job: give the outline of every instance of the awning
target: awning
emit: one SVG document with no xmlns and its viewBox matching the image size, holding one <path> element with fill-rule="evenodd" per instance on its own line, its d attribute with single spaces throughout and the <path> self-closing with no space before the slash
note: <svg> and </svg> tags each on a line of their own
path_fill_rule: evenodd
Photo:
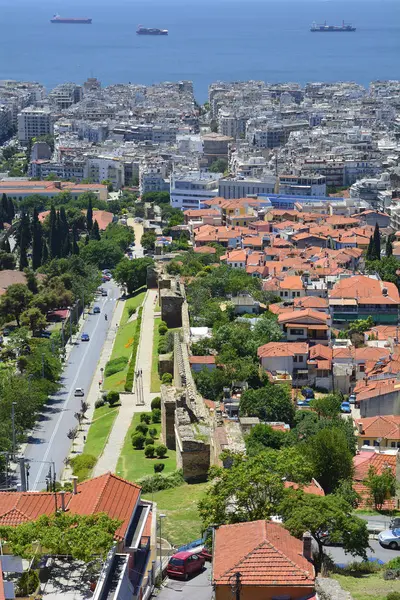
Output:
<svg viewBox="0 0 400 600">
<path fill-rule="evenodd" d="M 329 301 L 329 305 L 332 306 L 356 306 L 357 304 L 357 300 L 353 298 L 330 298 Z"/>
<path fill-rule="evenodd" d="M 301 328 L 311 330 L 328 330 L 328 326 L 324 324 L 305 324 L 293 323 L 289 323 L 284 325 L 288 328 Z"/>
</svg>

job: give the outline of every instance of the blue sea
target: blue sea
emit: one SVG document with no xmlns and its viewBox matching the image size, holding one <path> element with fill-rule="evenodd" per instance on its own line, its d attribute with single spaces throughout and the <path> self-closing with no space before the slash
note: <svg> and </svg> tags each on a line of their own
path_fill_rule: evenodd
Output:
<svg viewBox="0 0 400 600">
<path fill-rule="evenodd" d="M 0 78 L 41 81 L 48 89 L 64 81 L 82 82 L 89 76 L 95 76 L 105 85 L 118 82 L 133 82 L 148 84 L 163 81 L 194 80 L 197 100 L 206 101 L 208 84 L 217 80 L 235 81 L 251 79 L 272 82 L 293 81 L 297 82 L 351 80 L 366 85 L 373 79 L 400 79 L 400 0 L 392 0 L 81 0 L 0 0 Z M 309 28 L 312 21 L 339 24 L 344 20 L 356 26 L 357 32 L 329 34 L 310 33 Z M 92 17 L 93 25 L 69 25 L 51 24 L 50 19 L 55 13 L 65 17 Z M 168 37 L 138 37 L 135 32 L 138 25 L 170 29 Z"/>
</svg>

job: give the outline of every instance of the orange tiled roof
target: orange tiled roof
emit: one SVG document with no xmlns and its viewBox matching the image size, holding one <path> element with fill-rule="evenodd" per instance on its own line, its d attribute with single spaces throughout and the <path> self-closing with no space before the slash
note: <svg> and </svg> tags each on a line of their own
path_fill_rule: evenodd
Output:
<svg viewBox="0 0 400 600">
<path fill-rule="evenodd" d="M 264 586 L 279 587 L 298 587 L 309 588 L 311 593 L 314 587 L 315 575 L 314 566 L 302 556 L 303 543 L 295 538 L 280 524 L 260 520 L 251 522 L 220 526 L 215 532 L 214 560 L 213 569 L 213 582 L 217 585 L 229 585 L 231 576 L 240 571 L 242 585 Z"/>
<path fill-rule="evenodd" d="M 65 493 L 65 503 L 68 511 L 72 514 L 89 515 L 104 512 L 114 519 L 123 520 L 115 535 L 117 539 L 122 540 L 125 534 L 136 505 L 139 501 L 141 488 L 137 485 L 110 473 L 99 476 L 78 484 L 78 491 L 76 495 L 69 493 Z M 16 526 L 24 522 L 32 521 L 44 514 L 50 515 L 54 513 L 54 494 L 45 492 L 41 493 L 33 492 L 0 492 L 0 525 L 7 525 Z M 58 506 L 61 506 L 61 495 L 57 494 Z"/>
<path fill-rule="evenodd" d="M 296 490 L 301 488 L 305 493 L 312 494 L 320 496 L 325 496 L 324 490 L 318 482 L 313 478 L 310 484 L 302 486 L 296 483 L 288 481 L 284 482 L 285 488 L 291 488 Z"/>
<path fill-rule="evenodd" d="M 319 311 L 318 312 L 311 309 L 307 309 L 303 310 L 297 310 L 287 314 L 285 313 L 278 316 L 278 320 L 281 325 L 287 322 L 295 322 L 300 323 L 304 319 L 312 318 L 320 322 L 326 322 L 330 319 L 329 315 Z"/>
<path fill-rule="evenodd" d="M 257 353 L 258 357 L 262 358 L 269 357 L 280 357 L 293 356 L 296 354 L 308 354 L 308 344 L 305 342 L 299 342 L 295 343 L 287 342 L 271 342 L 258 347 Z"/>
<path fill-rule="evenodd" d="M 358 432 L 358 437 L 363 438 L 381 438 L 391 440 L 400 440 L 400 416 L 394 415 L 387 415 L 383 416 L 379 416 L 356 419 L 357 426 L 362 423 L 362 433 Z"/>
<path fill-rule="evenodd" d="M 389 337 L 396 339 L 399 330 L 397 326 L 391 325 L 386 326 L 384 325 L 373 326 L 369 331 L 366 332 L 367 337 L 374 335 L 377 340 L 382 341 L 387 341 Z"/>
<path fill-rule="evenodd" d="M 359 303 L 367 303 L 396 304 L 400 303 L 399 293 L 395 284 L 375 279 L 362 275 L 358 275 L 351 277 L 342 279 L 337 282 L 331 291 L 329 297 L 332 298 L 352 298 L 357 299 Z M 382 294 L 385 287 L 387 291 L 387 296 Z"/>
<path fill-rule="evenodd" d="M 314 296 L 305 297 L 299 298 L 294 299 L 294 305 L 297 309 L 298 307 L 305 308 L 328 308 L 328 303 L 327 299 Z"/>
</svg>

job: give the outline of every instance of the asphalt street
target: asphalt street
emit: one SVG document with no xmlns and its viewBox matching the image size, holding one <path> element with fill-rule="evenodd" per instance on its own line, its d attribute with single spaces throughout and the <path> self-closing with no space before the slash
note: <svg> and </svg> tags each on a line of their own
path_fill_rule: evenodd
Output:
<svg viewBox="0 0 400 600">
<path fill-rule="evenodd" d="M 38 491 L 46 488 L 46 476 L 49 470 L 50 463 L 54 462 L 56 475 L 58 480 L 64 468 L 64 460 L 68 456 L 71 445 L 71 441 L 67 436 L 68 431 L 77 425 L 74 415 L 80 408 L 81 400 L 85 399 L 89 390 L 106 336 L 119 292 L 117 285 L 111 281 L 101 285 L 109 292 L 107 297 L 98 297 L 95 302 L 101 309 L 101 314 L 91 314 L 85 317 L 85 323 L 82 332 L 90 334 L 90 342 L 82 342 L 79 335 L 72 349 L 63 371 L 61 379 L 62 387 L 58 393 L 50 398 L 46 407 L 28 441 L 24 456 L 29 462 L 29 489 Z M 85 394 L 84 398 L 73 396 L 76 387 L 83 387 Z M 108 321 L 105 320 L 104 314 L 108 314 Z"/>
<path fill-rule="evenodd" d="M 168 578 L 164 581 L 162 589 L 153 597 L 159 600 L 211 600 L 212 595 L 211 578 L 211 567 L 210 563 L 206 563 L 206 569 L 200 574 L 193 577 L 186 582 L 181 580 Z"/>
<path fill-rule="evenodd" d="M 370 540 L 371 550 L 367 550 L 368 557 L 378 559 L 386 563 L 392 559 L 400 556 L 400 551 L 386 549 L 380 546 L 379 542 L 376 540 Z M 324 551 L 332 557 L 336 564 L 347 564 L 353 562 L 357 562 L 361 561 L 361 557 L 354 557 L 351 555 L 345 553 L 342 547 L 326 547 Z"/>
</svg>

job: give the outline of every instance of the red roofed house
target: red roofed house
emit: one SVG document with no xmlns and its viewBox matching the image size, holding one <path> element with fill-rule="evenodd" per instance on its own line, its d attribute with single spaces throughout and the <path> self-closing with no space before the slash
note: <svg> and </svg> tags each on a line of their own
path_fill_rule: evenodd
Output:
<svg viewBox="0 0 400 600">
<path fill-rule="evenodd" d="M 308 344 L 304 342 L 300 343 L 271 342 L 258 348 L 257 353 L 262 366 L 274 379 L 281 373 L 279 380 L 284 380 L 282 374 L 286 374 L 292 379 L 293 383 L 300 384 L 304 384 L 308 383 L 308 367 L 307 363 L 308 357 Z"/>
<path fill-rule="evenodd" d="M 369 470 L 372 466 L 378 475 L 381 475 L 384 469 L 390 468 L 395 474 L 399 457 L 398 449 L 382 450 L 370 448 L 371 449 L 361 449 L 359 453 L 355 455 L 353 461 L 354 466 L 353 489 L 363 498 L 358 508 L 371 508 L 372 504 L 369 491 L 364 482 L 368 475 Z M 394 498 L 387 499 L 381 509 L 392 510 L 397 506 L 399 509 L 399 502 Z"/>
<path fill-rule="evenodd" d="M 292 276 L 287 276 L 280 279 L 274 279 L 268 280 L 264 283 L 263 288 L 266 291 L 272 291 L 278 295 L 284 301 L 291 301 L 296 298 L 300 298 L 305 296 L 305 286 L 301 277 L 296 275 Z"/>
<path fill-rule="evenodd" d="M 199 372 L 205 368 L 210 371 L 216 368 L 215 360 L 215 356 L 190 356 L 189 361 L 191 368 L 193 372 Z"/>
<path fill-rule="evenodd" d="M 138 587 L 148 584 L 148 569 L 151 569 L 151 555 L 155 545 L 155 516 L 152 503 L 141 500 L 141 487 L 110 473 L 74 485 L 74 492 L 61 492 L 56 494 L 49 492 L 0 492 L 0 526 L 15 526 L 35 520 L 42 515 L 54 515 L 56 500 L 58 510 L 79 515 L 92 515 L 105 512 L 110 518 L 117 519 L 122 522 L 115 533 L 115 545 L 110 553 L 98 579 L 96 592 L 101 596 L 101 585 L 106 589 L 112 579 L 131 591 L 131 597 L 135 596 Z"/>
<path fill-rule="evenodd" d="M 278 316 L 278 321 L 282 328 L 286 336 L 287 341 L 291 342 L 294 341 L 307 341 L 311 344 L 319 344 L 328 345 L 330 340 L 330 316 L 322 312 L 308 309 L 296 310 L 290 313 L 283 313 Z"/>
<path fill-rule="evenodd" d="M 374 446 L 380 448 L 400 448 L 400 416 L 394 415 L 381 416 L 361 418 L 356 420 L 358 443 L 359 447 L 364 446 Z"/>
<path fill-rule="evenodd" d="M 240 592 L 240 600 L 275 600 L 279 598 L 294 600 L 305 600 L 315 597 L 315 573 L 311 558 L 311 538 L 307 535 L 302 542 L 295 538 L 280 524 L 260 520 L 251 522 L 221 526 L 215 530 L 212 582 L 215 590 L 215 600 L 232 600 L 232 588 L 239 572 Z"/>
</svg>

